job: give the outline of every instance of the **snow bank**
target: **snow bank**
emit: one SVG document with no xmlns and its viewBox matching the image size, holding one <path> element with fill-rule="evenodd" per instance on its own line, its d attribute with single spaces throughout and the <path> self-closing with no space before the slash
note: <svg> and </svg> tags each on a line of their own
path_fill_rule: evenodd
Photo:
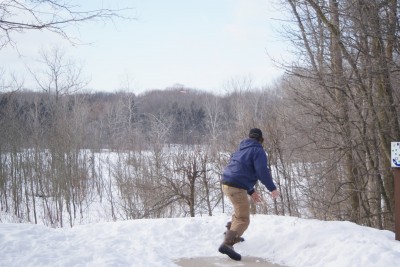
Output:
<svg viewBox="0 0 400 267">
<path fill-rule="evenodd" d="M 176 266 L 172 260 L 180 258 L 215 256 L 227 257 L 216 251 L 223 239 L 224 226 L 229 219 L 228 215 L 222 214 L 211 217 L 182 218 L 170 219 L 148 219 L 83 225 L 72 228 L 54 229 L 39 225 L 0 223 L 0 266 L 146 266 Z M 259 257 L 285 266 L 308 267 L 338 266 L 343 267 L 391 267 L 400 266 L 400 242 L 394 240 L 394 233 L 361 226 L 347 222 L 328 222 L 279 216 L 257 215 L 251 217 L 251 225 L 244 235 L 245 242 L 235 245 L 235 249 L 244 257 L 249 256 Z"/>
</svg>

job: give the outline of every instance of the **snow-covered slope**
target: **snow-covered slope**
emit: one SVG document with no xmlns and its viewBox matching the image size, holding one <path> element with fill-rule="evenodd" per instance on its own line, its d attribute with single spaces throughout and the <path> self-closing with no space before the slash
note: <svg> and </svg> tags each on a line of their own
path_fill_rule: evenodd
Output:
<svg viewBox="0 0 400 267">
<path fill-rule="evenodd" d="M 176 266 L 172 260 L 185 257 L 224 256 L 216 250 L 223 239 L 224 226 L 229 219 L 226 214 L 209 217 L 143 220 L 91 224 L 61 229 L 54 229 L 39 225 L 0 223 L 0 266 L 146 266 Z M 339 267 L 393 267 L 400 266 L 400 241 L 395 241 L 394 233 L 360 226 L 347 222 L 328 222 L 278 216 L 256 215 L 251 217 L 251 225 L 244 235 L 245 242 L 235 245 L 235 249 L 244 256 L 253 256 L 267 259 L 271 262 L 287 266 L 304 267 L 322 267 L 326 266 Z"/>
</svg>

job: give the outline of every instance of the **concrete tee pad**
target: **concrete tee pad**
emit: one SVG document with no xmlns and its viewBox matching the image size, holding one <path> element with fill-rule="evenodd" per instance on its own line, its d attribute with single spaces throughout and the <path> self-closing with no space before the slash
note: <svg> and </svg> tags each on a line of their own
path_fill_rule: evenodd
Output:
<svg viewBox="0 0 400 267">
<path fill-rule="evenodd" d="M 232 267 L 230 266 L 243 267 L 285 267 L 280 265 L 271 263 L 261 258 L 253 257 L 242 256 L 242 261 L 235 261 L 223 256 L 217 257 L 210 257 L 188 258 L 184 258 L 173 261 L 178 265 L 182 267 L 223 267 L 227 266 Z"/>
</svg>

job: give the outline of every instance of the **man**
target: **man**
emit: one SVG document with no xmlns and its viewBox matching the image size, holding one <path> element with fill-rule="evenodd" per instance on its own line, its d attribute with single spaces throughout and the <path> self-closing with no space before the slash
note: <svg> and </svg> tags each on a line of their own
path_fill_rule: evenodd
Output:
<svg viewBox="0 0 400 267">
<path fill-rule="evenodd" d="M 226 232 L 224 241 L 219 248 L 219 252 L 227 255 L 234 260 L 241 260 L 241 255 L 233 250 L 233 245 L 238 242 L 243 241 L 241 237 L 250 224 L 250 203 L 247 195 L 250 195 L 253 201 L 257 203 L 262 201 L 261 195 L 253 189 L 258 180 L 265 185 L 270 192 L 273 198 L 277 198 L 279 193 L 273 181 L 268 167 L 267 156 L 262 146 L 264 140 L 261 129 L 254 128 L 249 131 L 249 138 L 241 141 L 238 150 L 232 156 L 229 163 L 225 169 L 223 174 L 222 181 L 223 192 L 233 204 L 234 212 L 230 226 Z"/>
</svg>

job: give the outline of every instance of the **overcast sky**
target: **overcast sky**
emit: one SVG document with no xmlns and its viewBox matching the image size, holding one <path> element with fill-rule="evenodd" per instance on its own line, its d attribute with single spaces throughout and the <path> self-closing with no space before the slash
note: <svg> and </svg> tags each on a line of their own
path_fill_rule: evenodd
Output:
<svg viewBox="0 0 400 267">
<path fill-rule="evenodd" d="M 113 91 L 128 87 L 133 91 L 138 93 L 151 89 L 162 89 L 178 84 L 207 91 L 220 92 L 230 79 L 251 79 L 254 86 L 259 87 L 270 84 L 284 72 L 275 66 L 267 54 L 284 58 L 287 49 L 278 36 L 279 23 L 276 19 L 282 16 L 271 7 L 272 0 L 135 0 L 109 0 L 103 2 L 105 6 L 117 8 L 126 6 L 133 7 L 129 14 L 136 20 L 117 20 L 106 25 L 102 23 L 86 24 L 79 28 L 79 33 L 74 29 L 69 30 L 84 42 L 91 43 L 91 45 L 72 46 L 49 33 L 41 33 L 18 35 L 16 38 L 21 58 L 15 49 L 7 48 L 0 50 L 0 60 L 3 69 L 21 74 L 26 65 L 32 65 L 40 49 L 48 49 L 55 45 L 63 48 L 67 56 L 83 66 L 84 74 L 90 81 L 88 88 L 97 91 Z M 85 8 L 100 8 L 98 0 L 85 0 Z M 26 86 L 30 86 L 28 74 L 25 74 Z"/>
</svg>

